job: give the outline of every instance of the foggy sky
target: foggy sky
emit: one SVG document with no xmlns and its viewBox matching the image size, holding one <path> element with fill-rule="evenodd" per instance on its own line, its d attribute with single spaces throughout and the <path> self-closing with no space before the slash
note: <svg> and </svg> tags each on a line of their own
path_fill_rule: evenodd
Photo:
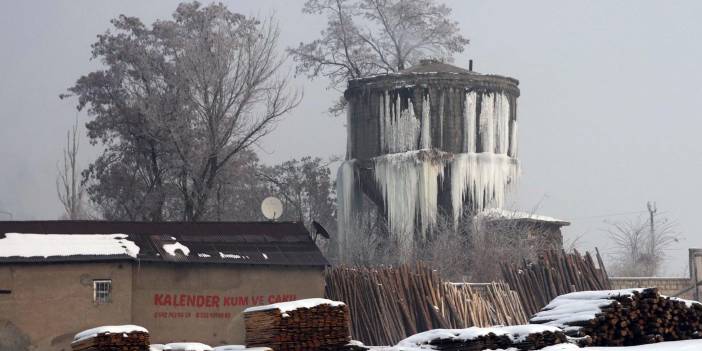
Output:
<svg viewBox="0 0 702 351">
<path fill-rule="evenodd" d="M 676 223 L 683 240 L 669 251 L 668 275 L 687 275 L 687 247 L 702 247 L 699 209 L 702 196 L 702 145 L 697 141 L 702 127 L 699 111 L 702 51 L 700 44 L 702 1 L 531 1 L 446 1 L 471 43 L 466 52 L 457 57 L 455 64 L 466 67 L 468 59 L 475 59 L 475 71 L 512 76 L 519 79 L 520 158 L 524 172 L 510 206 L 572 221 L 573 225 L 566 229 L 566 241 L 579 237 L 578 248 L 611 252 L 606 233 L 608 223 L 644 214 L 646 201 L 656 200 L 660 211 Z M 55 187 L 57 165 L 67 132 L 77 116 L 82 125 L 88 117 L 75 111 L 76 99 L 62 100 L 58 98 L 80 76 L 100 66 L 90 60 L 90 46 L 98 34 L 109 28 L 109 20 L 122 13 L 139 17 L 148 25 L 158 18 L 169 18 L 178 1 L 64 1 L 5 1 L 0 12 L 0 211 L 11 211 L 16 219 L 56 219 L 61 213 Z M 338 93 L 328 90 L 325 80 L 310 82 L 302 77 L 295 81 L 305 92 L 304 102 L 264 140 L 257 152 L 267 164 L 310 155 L 326 158 L 334 155 L 343 156 L 345 148 L 344 118 L 331 118 L 324 112 Z M 317 37 L 327 20 L 300 13 L 303 1 L 224 1 L 232 11 L 251 15 L 276 13 L 282 29 L 281 46 L 286 47 Z M 98 152 L 83 139 L 81 151 L 82 166 L 86 166 Z"/>
</svg>

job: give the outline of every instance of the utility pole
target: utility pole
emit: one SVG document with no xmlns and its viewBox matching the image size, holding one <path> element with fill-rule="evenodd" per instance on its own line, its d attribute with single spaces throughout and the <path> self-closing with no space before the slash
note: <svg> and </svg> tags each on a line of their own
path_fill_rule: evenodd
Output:
<svg viewBox="0 0 702 351">
<path fill-rule="evenodd" d="M 649 256 L 652 261 L 655 257 L 656 251 L 656 241 L 655 226 L 654 217 L 657 211 L 657 207 L 655 202 L 650 202 L 650 200 L 647 204 L 647 208 L 649 213 L 650 229 Z M 656 263 L 652 262 L 653 266 L 651 269 L 651 273 L 655 273 L 655 269 Z"/>
<path fill-rule="evenodd" d="M 651 201 L 647 202 L 647 208 L 649 213 L 650 221 L 650 232 L 651 240 L 653 240 L 655 235 L 654 218 L 654 216 L 657 211 L 657 207 L 655 202 L 652 203 Z"/>
</svg>

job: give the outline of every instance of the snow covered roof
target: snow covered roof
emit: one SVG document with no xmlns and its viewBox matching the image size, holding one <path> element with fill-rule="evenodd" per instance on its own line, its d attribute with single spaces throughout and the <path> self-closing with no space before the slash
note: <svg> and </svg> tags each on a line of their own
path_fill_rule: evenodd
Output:
<svg viewBox="0 0 702 351">
<path fill-rule="evenodd" d="M 309 233 L 301 223 L 293 222 L 161 222 L 157 223 L 92 221 L 0 221 L 0 262 L 62 262 L 85 261 L 123 260 L 211 263 L 256 265 L 326 266 L 328 262 L 313 241 Z"/>
<path fill-rule="evenodd" d="M 557 224 L 561 226 L 565 226 L 570 225 L 570 222 L 552 217 L 537 215 L 532 213 L 516 211 L 497 208 L 490 208 L 482 211 L 476 216 L 479 218 L 483 218 L 489 220 L 521 220 L 535 222 Z"/>
<path fill-rule="evenodd" d="M 115 256 L 136 258 L 141 249 L 124 234 L 95 234 L 75 235 L 59 234 L 51 235 L 47 234 L 5 233 L 4 238 L 0 238 L 0 257 L 37 258 L 77 256 Z"/>
</svg>

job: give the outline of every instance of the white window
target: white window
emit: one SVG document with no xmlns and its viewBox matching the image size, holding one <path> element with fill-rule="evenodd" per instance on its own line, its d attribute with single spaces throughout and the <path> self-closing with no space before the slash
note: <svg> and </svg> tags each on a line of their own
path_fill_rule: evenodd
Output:
<svg viewBox="0 0 702 351">
<path fill-rule="evenodd" d="M 103 304 L 110 303 L 111 299 L 112 281 L 110 280 L 93 280 L 94 296 L 94 302 L 97 304 Z"/>
</svg>

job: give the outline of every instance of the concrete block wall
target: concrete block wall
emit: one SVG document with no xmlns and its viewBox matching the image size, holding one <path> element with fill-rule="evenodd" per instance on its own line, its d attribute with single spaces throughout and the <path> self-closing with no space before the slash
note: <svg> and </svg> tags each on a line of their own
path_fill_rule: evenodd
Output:
<svg viewBox="0 0 702 351">
<path fill-rule="evenodd" d="M 660 293 L 664 295 L 672 296 L 681 291 L 691 286 L 692 282 L 690 278 L 679 278 L 657 277 L 610 277 L 610 282 L 613 290 L 614 289 L 645 288 L 652 287 L 658 288 Z M 689 291 L 677 297 L 688 299 L 693 299 L 694 291 Z"/>
</svg>

